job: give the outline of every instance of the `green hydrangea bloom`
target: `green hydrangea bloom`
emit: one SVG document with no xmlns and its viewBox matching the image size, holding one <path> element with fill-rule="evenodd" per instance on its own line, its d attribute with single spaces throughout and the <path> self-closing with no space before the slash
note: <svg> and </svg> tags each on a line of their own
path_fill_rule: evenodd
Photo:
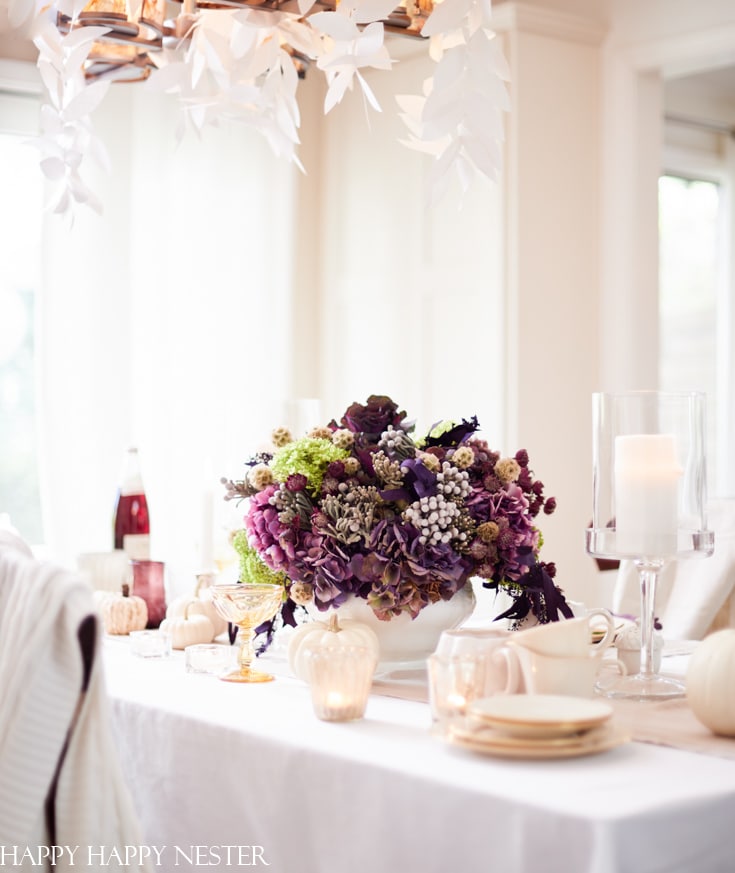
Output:
<svg viewBox="0 0 735 873">
<path fill-rule="evenodd" d="M 333 461 L 342 460 L 349 456 L 349 451 L 335 446 L 331 441 L 326 439 L 305 437 L 282 448 L 275 454 L 270 464 L 271 469 L 275 478 L 278 482 L 285 482 L 291 474 L 301 474 L 307 477 L 307 490 L 314 495 L 318 494 L 328 465 Z"/>
<path fill-rule="evenodd" d="M 268 583 L 273 583 L 285 586 L 288 580 L 284 573 L 274 571 L 266 565 L 255 550 L 249 545 L 246 530 L 240 530 L 234 534 L 232 544 L 239 557 L 240 573 L 240 581 L 257 584 Z"/>
</svg>

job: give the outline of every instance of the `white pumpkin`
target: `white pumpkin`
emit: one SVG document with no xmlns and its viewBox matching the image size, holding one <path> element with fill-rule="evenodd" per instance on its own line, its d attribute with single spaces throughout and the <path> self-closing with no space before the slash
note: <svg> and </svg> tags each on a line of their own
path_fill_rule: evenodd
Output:
<svg viewBox="0 0 735 873">
<path fill-rule="evenodd" d="M 329 646 L 359 646 L 369 648 L 377 661 L 379 654 L 379 643 L 377 635 L 368 625 L 352 620 L 338 621 L 337 613 L 332 613 L 329 622 L 319 621 L 306 622 L 295 629 L 289 640 L 288 649 L 289 666 L 296 677 L 306 681 L 308 677 L 305 655 L 306 652 Z"/>
<path fill-rule="evenodd" d="M 145 600 L 129 593 L 129 585 L 123 583 L 121 593 L 102 592 L 104 596 L 94 597 L 106 632 L 111 635 L 125 635 L 133 631 L 145 629 L 148 621 L 148 610 Z"/>
<path fill-rule="evenodd" d="M 165 618 L 170 619 L 183 617 L 187 606 L 189 606 L 189 615 L 197 614 L 204 615 L 212 622 L 215 637 L 226 631 L 227 627 L 227 622 L 219 613 L 213 603 L 211 593 L 205 588 L 198 596 L 186 595 L 177 598 L 168 605 Z"/>
<path fill-rule="evenodd" d="M 727 736 L 735 736 L 735 629 L 729 628 L 714 632 L 701 641 L 691 656 L 686 678 L 686 693 L 687 699 L 696 717 L 706 726 L 716 734 Z"/>
<path fill-rule="evenodd" d="M 184 608 L 183 616 L 165 619 L 160 626 L 161 631 L 169 633 L 171 637 L 171 645 L 173 649 L 184 649 L 190 645 L 211 643 L 215 636 L 214 626 L 207 616 L 191 611 L 195 605 L 195 601 L 190 601 Z"/>
</svg>

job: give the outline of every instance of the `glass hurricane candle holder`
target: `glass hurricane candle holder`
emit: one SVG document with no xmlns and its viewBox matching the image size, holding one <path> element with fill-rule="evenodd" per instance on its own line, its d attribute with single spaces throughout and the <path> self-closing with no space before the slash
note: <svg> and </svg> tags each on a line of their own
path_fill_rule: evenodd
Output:
<svg viewBox="0 0 735 873">
<path fill-rule="evenodd" d="M 659 574 L 668 561 L 711 556 L 714 549 L 714 535 L 706 526 L 705 398 L 703 394 L 645 391 L 616 394 L 602 393 L 593 394 L 593 521 L 585 536 L 588 554 L 601 559 L 631 560 L 638 570 L 641 592 L 641 660 L 638 674 L 598 680 L 597 691 L 611 697 L 657 699 L 683 696 L 685 690 L 683 681 L 658 675 L 654 667 L 653 638 L 656 590 Z"/>
<path fill-rule="evenodd" d="M 223 618 L 236 625 L 240 631 L 239 669 L 222 674 L 220 678 L 227 681 L 250 683 L 271 681 L 274 677 L 270 674 L 252 669 L 252 664 L 255 658 L 253 643 L 255 628 L 275 615 L 280 607 L 284 590 L 280 584 L 260 583 L 213 584 L 210 588 L 213 603 Z"/>
<path fill-rule="evenodd" d="M 319 719 L 327 721 L 348 721 L 363 718 L 376 665 L 376 659 L 373 651 L 364 646 L 324 646 L 305 652 L 307 674 L 310 687 L 314 712 Z"/>
</svg>

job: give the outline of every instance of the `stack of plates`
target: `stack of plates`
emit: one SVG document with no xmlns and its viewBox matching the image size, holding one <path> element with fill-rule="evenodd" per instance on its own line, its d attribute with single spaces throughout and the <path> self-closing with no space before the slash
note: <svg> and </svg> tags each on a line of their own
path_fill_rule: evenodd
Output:
<svg viewBox="0 0 735 873">
<path fill-rule="evenodd" d="M 451 727 L 448 739 L 452 744 L 478 752 L 497 756 L 517 758 L 561 758 L 594 754 L 608 750 L 629 739 L 610 722 L 613 711 L 609 704 L 601 700 L 550 695 L 519 695 L 501 695 L 476 701 L 469 706 L 466 721 Z"/>
</svg>

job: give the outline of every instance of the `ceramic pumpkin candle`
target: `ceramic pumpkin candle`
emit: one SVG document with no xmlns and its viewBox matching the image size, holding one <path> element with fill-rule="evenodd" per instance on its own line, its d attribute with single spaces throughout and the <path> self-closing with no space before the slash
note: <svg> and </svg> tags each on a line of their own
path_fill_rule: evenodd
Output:
<svg viewBox="0 0 735 873">
<path fill-rule="evenodd" d="M 303 624 L 296 629 L 289 640 L 288 651 L 289 666 L 296 676 L 304 680 L 308 678 L 305 662 L 305 653 L 321 648 L 339 646 L 357 646 L 369 648 L 377 661 L 379 653 L 379 644 L 377 634 L 367 625 L 356 621 L 348 620 L 339 621 L 336 613 L 332 613 L 329 622 L 314 621 Z"/>
</svg>

